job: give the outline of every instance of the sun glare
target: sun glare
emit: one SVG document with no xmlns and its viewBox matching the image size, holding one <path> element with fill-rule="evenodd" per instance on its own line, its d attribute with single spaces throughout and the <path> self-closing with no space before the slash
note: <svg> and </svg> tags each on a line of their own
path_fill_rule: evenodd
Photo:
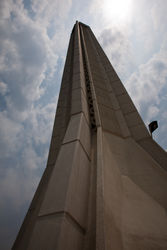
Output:
<svg viewBox="0 0 167 250">
<path fill-rule="evenodd" d="M 105 0 L 103 3 L 103 9 L 105 18 L 110 20 L 112 19 L 114 21 L 125 21 L 130 16 L 131 8 L 131 0 Z"/>
</svg>

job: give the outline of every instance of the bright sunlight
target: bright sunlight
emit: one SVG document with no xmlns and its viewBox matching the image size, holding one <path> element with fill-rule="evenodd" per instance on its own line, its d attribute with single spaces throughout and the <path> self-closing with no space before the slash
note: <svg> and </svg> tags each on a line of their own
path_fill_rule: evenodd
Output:
<svg viewBox="0 0 167 250">
<path fill-rule="evenodd" d="M 103 9 L 105 18 L 108 19 L 119 22 L 124 21 L 129 18 L 131 12 L 131 8 L 132 2 L 131 0 L 105 0 L 103 3 Z"/>
</svg>

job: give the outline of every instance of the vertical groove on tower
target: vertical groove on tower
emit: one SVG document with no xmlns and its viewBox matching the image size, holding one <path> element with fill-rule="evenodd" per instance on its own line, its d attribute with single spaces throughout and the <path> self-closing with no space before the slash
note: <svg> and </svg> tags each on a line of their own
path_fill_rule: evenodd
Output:
<svg viewBox="0 0 167 250">
<path fill-rule="evenodd" d="M 82 50 L 83 60 L 84 72 L 85 78 L 85 82 L 87 94 L 88 105 L 89 107 L 89 112 L 90 122 L 92 130 L 96 132 L 97 128 L 96 124 L 95 115 L 93 100 L 92 95 L 92 89 L 90 77 L 91 77 L 90 74 L 88 67 L 88 59 L 86 55 L 86 50 L 84 38 L 83 33 L 82 27 L 80 27 L 81 46 Z"/>
<path fill-rule="evenodd" d="M 97 134 L 97 126 L 96 122 L 94 106 L 92 94 L 92 90 L 91 77 L 87 55 L 83 33 L 83 31 L 81 25 L 79 25 L 80 34 L 81 46 L 82 55 L 83 61 L 83 67 L 85 80 L 85 84 L 87 96 L 87 98 L 89 113 L 91 132 L 91 153 L 90 174 L 90 178 L 89 193 L 88 206 L 87 227 L 87 234 L 86 234 L 83 248 L 84 250 L 88 250 L 95 249 L 96 247 L 96 212 L 95 214 L 96 208 L 96 188 L 97 168 L 96 170 L 97 162 L 97 142 L 96 138 Z"/>
<path fill-rule="evenodd" d="M 94 78 L 94 74 L 97 73 L 96 69 L 92 63 L 92 62 L 89 57 L 90 53 L 88 45 L 88 39 L 86 31 L 89 30 L 87 26 L 82 25 L 81 30 L 82 41 L 83 47 L 83 52 L 85 56 L 85 62 L 87 66 L 87 70 L 89 73 L 89 83 L 88 87 L 90 84 L 91 93 L 93 93 L 93 99 L 91 103 L 94 108 L 93 111 L 95 117 L 94 119 L 98 125 L 95 130 L 93 126 L 93 129 L 94 133 L 92 133 L 92 140 L 94 148 L 94 154 L 95 152 L 94 159 L 96 156 L 96 164 L 94 165 L 96 174 L 95 173 L 96 183 L 95 181 L 96 187 L 95 186 L 96 194 L 96 204 L 94 208 L 95 209 L 94 214 L 95 212 L 96 218 L 94 219 L 96 222 L 96 228 L 95 232 L 94 232 L 96 236 L 95 243 L 95 249 L 101 250 L 100 249 L 106 250 L 105 249 L 105 242 L 104 237 L 105 233 L 104 224 L 104 210 L 103 203 L 104 205 L 103 180 L 103 162 L 101 157 L 102 155 L 102 139 L 101 122 L 99 110 L 99 107 L 97 103 L 98 98 L 97 97 L 96 92 L 96 88 L 95 84 L 96 82 Z M 94 54 L 93 47 L 90 54 L 92 55 Z M 91 116 L 91 111 L 90 114 Z"/>
</svg>

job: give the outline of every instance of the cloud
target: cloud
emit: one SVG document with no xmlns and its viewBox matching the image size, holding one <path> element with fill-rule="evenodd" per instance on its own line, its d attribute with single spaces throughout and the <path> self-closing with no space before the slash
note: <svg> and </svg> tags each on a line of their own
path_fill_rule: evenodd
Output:
<svg viewBox="0 0 167 250">
<path fill-rule="evenodd" d="M 27 108 L 27 104 L 28 105 L 33 101 L 39 99 L 44 92 L 41 86 L 42 82 L 46 79 L 46 71 L 49 78 L 49 72 L 52 76 L 55 70 L 56 62 L 58 57 L 57 56 L 52 49 L 52 43 L 40 27 L 29 20 L 28 17 L 24 16 L 24 20 L 21 15 L 20 17 L 13 18 L 12 25 L 10 20 L 6 21 L 1 25 L 0 34 L 3 34 L 1 40 L 1 54 L 2 54 L 0 67 L 1 79 L 5 79 L 5 83 L 8 84 L 9 91 L 13 94 L 8 97 L 8 102 L 11 102 L 15 107 L 21 111 Z"/>
<path fill-rule="evenodd" d="M 132 50 L 131 43 L 127 36 L 125 36 L 124 31 L 119 27 L 112 26 L 112 27 L 105 29 L 104 29 L 99 38 L 99 41 L 109 58 L 112 64 L 116 70 L 118 74 L 124 78 L 128 75 L 130 67 L 132 67 L 133 58 L 132 54 Z"/>
<path fill-rule="evenodd" d="M 140 65 L 140 66 L 137 72 L 133 73 L 126 83 L 126 85 L 131 95 L 135 100 L 135 104 L 136 103 L 138 107 L 140 107 L 144 104 L 150 105 L 149 104 L 153 103 L 157 105 L 160 103 L 160 96 L 163 90 L 166 86 L 167 74 L 167 55 L 166 51 L 162 50 L 161 51 L 153 56 L 146 64 Z"/>
<path fill-rule="evenodd" d="M 1 19 L 9 18 L 10 17 L 11 5 L 11 1 L 7 1 L 3 0 L 1 1 L 0 2 L 0 15 Z"/>
<path fill-rule="evenodd" d="M 23 171 L 16 172 L 16 170 L 12 168 L 8 168 L 4 175 L 0 185 L 1 191 L 1 199 L 0 206 L 1 208 L 8 203 L 9 203 L 13 206 L 13 210 L 18 211 L 19 211 L 20 207 L 30 200 L 35 190 L 36 186 L 39 181 L 39 178 L 35 175 L 34 177 L 32 171 L 27 172 L 30 174 L 26 174 L 25 175 Z"/>
<path fill-rule="evenodd" d="M 23 195 L 22 191 L 27 184 L 27 190 L 31 189 L 31 181 L 27 170 L 43 169 L 46 163 L 47 154 L 53 121 L 57 100 L 56 94 L 49 101 L 46 106 L 39 102 L 46 89 L 46 82 L 51 82 L 56 69 L 58 56 L 54 50 L 53 44 L 47 34 L 45 27 L 41 27 L 39 23 L 30 18 L 30 17 L 25 9 L 22 1 L 9 1 L 7 5 L 5 1 L 1 1 L 2 12 L 0 23 L 0 48 L 1 52 L 0 65 L 0 92 L 3 97 L 3 106 L 0 115 L 0 135 L 1 139 L 0 141 L 1 153 L 0 157 L 5 176 L 3 177 L 1 194 L 14 202 L 14 198 L 16 207 L 20 202 L 25 203 L 32 197 L 32 192 L 29 192 L 29 198 Z M 32 179 L 36 184 L 42 172 L 35 172 Z M 23 165 L 27 172 L 26 177 L 19 177 Z M 21 180 L 26 178 L 26 182 L 22 182 L 23 188 L 19 188 Z M 7 189 L 8 181 L 12 187 Z M 22 201 L 16 198 L 18 195 Z M 10 165 L 12 160 L 13 166 Z"/>
<path fill-rule="evenodd" d="M 149 124 L 151 120 L 152 121 L 155 117 L 156 118 L 160 110 L 159 109 L 157 106 L 149 106 L 148 108 L 147 115 L 147 119 L 146 123 Z"/>
<path fill-rule="evenodd" d="M 161 0 L 157 1 L 154 0 L 153 3 L 151 10 L 151 14 L 155 30 L 157 31 L 161 31 L 162 32 L 166 31 L 167 16 L 166 13 L 167 6 L 167 2 L 165 0 Z M 166 36 L 166 32 L 164 33 Z"/>
<path fill-rule="evenodd" d="M 20 127 L 18 123 L 3 117 L 0 121 L 3 129 L 0 134 L 1 140 L 0 146 L 1 148 L 0 162 L 1 166 L 1 174 L 0 172 L 1 180 L 0 184 L 1 192 L 1 201 L 0 205 L 1 209 L 5 204 L 12 203 L 13 209 L 17 212 L 21 207 L 30 202 L 31 199 L 39 181 L 42 173 L 46 164 L 47 157 L 49 148 L 49 144 L 51 136 L 51 132 L 53 124 L 53 120 L 55 112 L 55 104 L 51 103 L 42 108 L 43 107 L 38 107 L 33 109 L 27 118 L 26 122 L 26 126 L 20 125 Z"/>
<path fill-rule="evenodd" d="M 27 129 L 30 133 L 31 130 L 31 140 L 33 140 L 34 141 L 36 145 L 45 144 L 49 142 L 53 125 L 54 118 L 56 106 L 57 104 L 57 97 L 55 97 L 53 101 L 44 106 L 43 107 L 39 105 L 39 106 L 33 108 L 31 111 L 27 120 Z"/>
<path fill-rule="evenodd" d="M 1 95 L 5 95 L 7 93 L 8 89 L 7 84 L 3 83 L 5 82 L 0 82 L 0 93 Z"/>
<path fill-rule="evenodd" d="M 0 112 L 0 125 L 1 123 L 0 130 L 0 139 L 1 137 L 0 143 L 0 147 L 1 149 L 0 154 L 0 158 L 9 157 L 11 153 L 13 153 L 17 151 L 20 144 L 19 136 L 21 133 L 23 128 L 22 125 L 19 124 L 11 119 L 7 116 L 7 112 Z"/>
<path fill-rule="evenodd" d="M 35 0 L 37 1 L 32 1 L 32 3 L 31 7 L 34 13 L 34 19 L 38 21 L 36 22 L 40 22 L 47 27 L 49 27 L 49 25 L 55 21 L 57 22 L 55 23 L 60 23 L 62 20 L 66 18 L 69 11 L 71 7 L 72 1 L 70 0 L 54 0 L 56 1 L 48 0 Z"/>
<path fill-rule="evenodd" d="M 46 104 L 42 98 L 51 84 L 59 85 L 56 83 L 60 76 L 61 67 L 58 71 L 57 61 L 60 56 L 54 42 L 48 35 L 47 30 L 47 26 L 43 25 L 37 17 L 39 13 L 34 9 L 34 17 L 29 15 L 29 11 L 25 9 L 22 0 L 17 1 L 1 1 L 0 6 L 0 78 L 0 96 L 1 94 L 0 127 L 0 162 L 1 166 L 0 175 L 1 200 L 0 205 L 0 209 L 7 217 L 8 211 L 7 207 L 11 206 L 15 217 L 19 218 L 20 209 L 26 209 L 32 197 L 40 178 L 46 164 L 47 157 L 57 100 L 57 96 L 58 86 L 55 93 L 48 94 L 48 99 Z M 16 229 L 12 228 L 12 237 L 15 237 Z M 65 8 L 68 9 L 68 3 Z"/>
<path fill-rule="evenodd" d="M 4 145 L 2 154 L 4 157 L 9 156 L 10 152 L 15 152 L 20 149 L 20 145 L 26 137 L 27 127 L 33 127 L 34 134 L 37 133 L 42 132 L 40 123 L 43 118 L 39 119 L 39 114 L 43 112 L 47 109 L 49 105 L 55 108 L 56 99 L 50 99 L 50 103 L 45 108 L 41 105 L 37 105 L 35 102 L 39 100 L 46 91 L 46 82 L 49 84 L 53 79 L 54 74 L 56 70 L 58 56 L 54 49 L 53 43 L 48 36 L 45 27 L 41 27 L 39 23 L 30 18 L 30 17 L 25 9 L 22 1 L 9 1 L 7 5 L 5 1 L 1 1 L 1 5 L 3 8 L 1 10 L 2 14 L 0 24 L 0 50 L 1 54 L 0 63 L 0 92 L 3 97 L 3 103 L 2 112 L 0 112 L 0 118 L 1 122 L 0 133 L 2 137 L 1 142 L 1 146 Z M 43 139 L 37 141 L 45 143 L 48 139 Z M 49 122 L 45 122 L 45 127 L 46 129 Z M 20 138 L 24 132 L 25 138 Z M 44 133 L 40 133 L 44 136 Z"/>
</svg>

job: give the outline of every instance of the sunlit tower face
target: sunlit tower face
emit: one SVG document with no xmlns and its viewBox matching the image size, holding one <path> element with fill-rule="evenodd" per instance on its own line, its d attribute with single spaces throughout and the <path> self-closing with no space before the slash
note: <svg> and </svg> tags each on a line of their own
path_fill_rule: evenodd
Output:
<svg viewBox="0 0 167 250">
<path fill-rule="evenodd" d="M 105 0 L 102 5 L 103 13 L 106 19 L 118 22 L 122 22 L 126 21 L 129 17 L 131 12 L 132 2 L 131 0 Z"/>
</svg>

